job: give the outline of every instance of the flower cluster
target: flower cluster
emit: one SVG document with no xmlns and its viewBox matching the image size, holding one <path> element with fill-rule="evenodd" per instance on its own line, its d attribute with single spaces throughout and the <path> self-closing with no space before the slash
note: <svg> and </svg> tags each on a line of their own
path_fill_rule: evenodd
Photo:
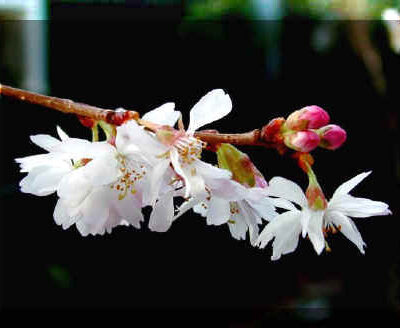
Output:
<svg viewBox="0 0 400 328">
<path fill-rule="evenodd" d="M 28 173 L 20 182 L 21 192 L 42 196 L 57 193 L 58 199 L 54 212 L 54 221 L 65 229 L 75 225 L 82 236 L 110 233 L 114 227 L 121 225 L 140 227 L 145 220 L 141 209 L 147 206 L 153 207 L 147 224 L 151 231 L 166 232 L 174 221 L 190 210 L 203 216 L 208 225 L 227 225 L 232 236 L 236 239 L 248 239 L 252 245 L 264 247 L 274 238 L 272 260 L 295 250 L 300 236 L 309 238 L 318 254 L 328 247 L 325 238 L 327 233 L 340 231 L 364 253 L 365 243 L 350 217 L 365 217 L 390 214 L 387 204 L 349 195 L 350 191 L 370 173 L 363 173 L 343 184 L 337 189 L 331 200 L 327 202 L 312 170 L 312 159 L 308 152 L 318 146 L 329 149 L 336 149 L 346 140 L 346 132 L 337 125 L 328 124 L 330 119 L 328 114 L 319 106 L 309 106 L 293 113 L 286 119 L 274 119 L 263 131 L 264 139 L 281 152 L 284 148 L 297 151 L 299 164 L 309 176 L 309 185 L 305 194 L 296 183 L 281 177 L 274 177 L 268 182 L 252 162 L 248 156 L 229 143 L 219 143 L 206 148 L 216 152 L 218 165 L 208 164 L 200 158 L 207 144 L 196 135 L 196 130 L 227 115 L 232 109 L 231 99 L 222 89 L 216 89 L 207 94 L 191 109 L 189 127 L 184 129 L 180 111 L 175 111 L 175 103 L 167 103 L 147 113 L 139 120 L 128 120 L 117 126 L 81 118 L 82 124 L 93 129 L 93 141 L 69 137 L 61 128 L 57 127 L 59 139 L 46 135 L 31 136 L 32 141 L 48 153 L 15 159 L 23 172 Z M 103 128 L 107 137 L 106 141 L 98 141 L 97 126 Z"/>
</svg>

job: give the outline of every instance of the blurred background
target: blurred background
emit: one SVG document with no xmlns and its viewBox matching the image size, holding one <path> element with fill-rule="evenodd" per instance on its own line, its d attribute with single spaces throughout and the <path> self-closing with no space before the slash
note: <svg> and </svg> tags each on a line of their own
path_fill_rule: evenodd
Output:
<svg viewBox="0 0 400 328">
<path fill-rule="evenodd" d="M 166 234 L 151 233 L 144 223 L 141 230 L 123 227 L 115 229 L 111 235 L 82 238 L 74 227 L 64 231 L 54 223 L 52 215 L 56 201 L 56 195 L 43 198 L 20 193 L 18 184 L 22 177 L 13 159 L 41 152 L 29 139 L 30 134 L 55 134 L 58 124 L 71 136 L 90 139 L 91 134 L 72 116 L 2 97 L 0 101 L 0 121 L 1 281 L 0 299 L 3 314 L 16 310 L 125 310 L 136 313 L 130 320 L 136 323 L 143 313 L 147 321 L 149 310 L 182 310 L 190 316 L 188 323 L 202 321 L 210 326 L 220 321 L 232 327 L 262 327 L 274 320 L 281 322 L 293 320 L 304 325 L 323 323 L 356 314 L 355 318 L 398 318 L 400 311 L 399 197 L 400 167 L 399 163 L 398 90 L 400 71 L 400 29 L 398 0 L 206 0 L 191 1 L 161 0 L 65 0 L 53 1 L 31 0 L 1 0 L 0 5 L 0 81 L 4 84 L 106 108 L 124 107 L 144 113 L 166 102 L 174 101 L 188 123 L 188 111 L 204 94 L 215 88 L 223 88 L 233 99 L 233 113 L 211 126 L 223 132 L 244 132 L 260 127 L 276 116 L 285 116 L 303 106 L 317 104 L 328 111 L 332 121 L 348 130 L 348 141 L 337 151 L 315 150 L 315 171 L 328 199 L 340 183 L 364 171 L 373 170 L 373 174 L 353 191 L 353 195 L 388 202 L 393 216 L 354 220 L 367 244 L 366 255 L 361 255 L 356 247 L 340 234 L 328 238 L 332 252 L 316 256 L 308 240 L 301 240 L 297 250 L 275 262 L 270 261 L 271 247 L 261 250 L 252 248 L 248 243 L 232 239 L 227 226 L 209 227 L 201 217 L 189 213 L 178 220 Z M 306 188 L 307 179 L 291 159 L 269 150 L 243 147 L 267 179 L 279 175 L 292 179 Z M 161 318 L 183 318 L 183 313 L 167 312 Z M 188 310 L 215 310 L 202 313 Z"/>
</svg>

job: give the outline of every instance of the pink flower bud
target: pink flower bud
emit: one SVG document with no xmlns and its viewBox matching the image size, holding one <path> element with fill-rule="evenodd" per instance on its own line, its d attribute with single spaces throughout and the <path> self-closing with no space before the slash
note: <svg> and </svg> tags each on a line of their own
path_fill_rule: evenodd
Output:
<svg viewBox="0 0 400 328">
<path fill-rule="evenodd" d="M 317 133 L 308 130 L 306 131 L 301 131 L 293 132 L 285 134 L 284 138 L 284 142 L 286 146 L 294 150 L 301 152 L 309 152 L 318 146 L 320 142 L 320 139 Z"/>
<path fill-rule="evenodd" d="M 329 123 L 330 118 L 327 112 L 320 107 L 315 105 L 311 105 L 313 106 L 308 106 L 296 111 L 289 115 L 286 122 L 286 127 L 291 130 L 295 130 L 299 131 L 309 129 L 317 129 L 323 127 Z"/>
<path fill-rule="evenodd" d="M 319 135 L 321 140 L 319 145 L 320 147 L 332 150 L 339 148 L 345 141 L 347 137 L 346 131 L 339 126 L 331 124 L 321 128 L 317 132 Z"/>
</svg>

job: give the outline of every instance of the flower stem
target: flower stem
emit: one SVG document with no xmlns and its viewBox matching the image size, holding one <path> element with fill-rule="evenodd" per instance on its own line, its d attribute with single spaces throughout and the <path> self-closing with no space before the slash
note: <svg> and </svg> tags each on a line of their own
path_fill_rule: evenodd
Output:
<svg viewBox="0 0 400 328">
<path fill-rule="evenodd" d="M 96 124 L 91 128 L 92 132 L 92 142 L 96 142 L 99 141 L 99 138 L 98 125 Z"/>
</svg>

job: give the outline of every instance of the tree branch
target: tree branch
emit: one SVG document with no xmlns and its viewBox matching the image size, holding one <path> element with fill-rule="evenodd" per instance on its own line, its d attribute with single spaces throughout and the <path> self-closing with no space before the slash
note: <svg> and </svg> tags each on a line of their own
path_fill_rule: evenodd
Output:
<svg viewBox="0 0 400 328">
<path fill-rule="evenodd" d="M 80 116 L 99 121 L 104 121 L 110 124 L 116 125 L 120 125 L 127 120 L 134 119 L 140 124 L 151 130 L 155 130 L 155 125 L 149 122 L 139 119 L 139 113 L 135 111 L 130 111 L 120 112 L 112 110 L 99 108 L 97 107 L 75 102 L 71 100 L 43 95 L 27 91 L 0 84 L 0 94 L 6 96 L 36 105 L 40 105 L 46 107 L 66 113 L 74 114 Z M 195 132 L 194 136 L 210 145 L 216 145 L 222 143 L 228 143 L 236 145 L 241 145 L 262 146 L 268 148 L 274 148 L 278 145 L 265 134 L 266 129 L 263 128 L 244 133 L 236 134 L 221 134 L 214 130 L 207 130 Z"/>
<path fill-rule="evenodd" d="M 117 124 L 118 118 L 121 114 L 112 110 L 99 108 L 97 107 L 75 102 L 71 100 L 43 95 L 12 87 L 0 84 L 0 94 L 6 96 L 18 99 L 19 100 L 33 104 L 42 106 L 57 110 L 65 113 L 69 113 L 90 118 L 96 120 L 101 120 L 111 124 Z M 138 119 L 139 115 L 136 111 L 127 111 L 129 116 L 127 119 Z"/>
</svg>

